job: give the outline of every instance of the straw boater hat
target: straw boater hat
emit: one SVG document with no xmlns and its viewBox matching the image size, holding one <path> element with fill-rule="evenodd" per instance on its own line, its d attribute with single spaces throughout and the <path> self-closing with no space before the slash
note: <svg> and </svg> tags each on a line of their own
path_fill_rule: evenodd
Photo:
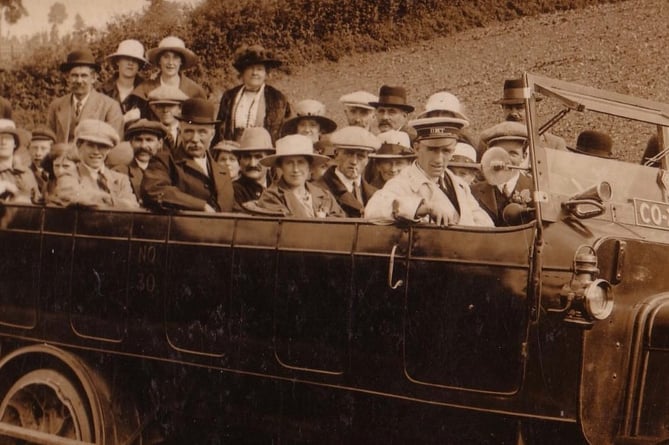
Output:
<svg viewBox="0 0 669 445">
<path fill-rule="evenodd" d="M 380 148 L 381 142 L 375 135 L 361 127 L 353 126 L 347 126 L 333 132 L 330 138 L 335 150 L 340 149 L 345 149 L 360 150 L 370 152 L 374 152 Z"/>
<path fill-rule="evenodd" d="M 130 58 L 136 60 L 140 64 L 140 68 L 150 63 L 145 57 L 145 50 L 143 44 L 137 40 L 133 39 L 127 39 L 120 42 L 115 52 L 105 57 L 105 59 L 109 59 L 113 60 L 117 58 L 124 57 Z"/>
<path fill-rule="evenodd" d="M 382 107 L 391 107 L 398 108 L 404 111 L 409 112 L 414 111 L 414 107 L 406 103 L 406 90 L 402 87 L 394 87 L 386 85 L 383 85 L 380 89 L 378 101 L 373 101 L 368 103 L 375 108 Z"/>
<path fill-rule="evenodd" d="M 20 134 L 13 120 L 7 119 L 0 119 L 0 134 L 9 134 L 13 135 L 15 141 L 15 145 L 14 150 L 16 150 L 21 144 L 20 138 Z"/>
<path fill-rule="evenodd" d="M 492 103 L 504 105 L 505 104 L 520 104 L 524 103 L 524 90 L 525 88 L 524 81 L 521 77 L 516 79 L 508 79 L 504 81 L 503 93 L 503 97 Z M 543 99 L 540 97 L 535 97 L 535 101 L 539 101 Z"/>
<path fill-rule="evenodd" d="M 300 121 L 306 119 L 312 119 L 319 123 L 321 131 L 321 133 L 331 133 L 337 128 L 337 124 L 332 120 L 326 117 L 325 116 L 325 105 L 322 103 L 316 100 L 307 99 L 299 102 L 295 106 L 295 110 L 296 116 L 289 119 L 282 125 L 282 134 L 293 134 L 297 133 L 297 126 Z"/>
<path fill-rule="evenodd" d="M 271 136 L 265 128 L 261 127 L 249 127 L 244 130 L 239 141 L 239 147 L 231 151 L 236 154 L 241 154 L 245 152 L 253 152 L 257 151 L 274 153 L 275 150 L 272 144 Z"/>
<path fill-rule="evenodd" d="M 464 127 L 469 125 L 469 118 L 464 114 L 464 110 L 462 104 L 456 96 L 446 91 L 440 91 L 430 96 L 427 101 L 425 107 L 425 111 L 417 116 L 419 118 L 432 117 L 431 115 L 439 111 L 443 111 L 451 113 L 452 117 L 464 120 L 465 124 Z"/>
<path fill-rule="evenodd" d="M 330 157 L 314 153 L 312 140 L 304 135 L 293 134 L 281 138 L 276 141 L 276 152 L 261 159 L 260 163 L 265 166 L 270 167 L 276 166 L 277 161 L 282 157 L 293 156 L 305 156 L 312 159 L 312 165 L 322 164 L 329 161 Z"/>
<path fill-rule="evenodd" d="M 408 124 L 416 130 L 416 140 L 428 146 L 437 146 L 442 145 L 444 139 L 457 139 L 463 126 L 463 119 L 448 117 L 431 117 L 427 118 L 421 118 L 410 121 Z"/>
<path fill-rule="evenodd" d="M 215 108 L 213 104 L 208 100 L 196 98 L 191 98 L 183 102 L 180 116 L 175 116 L 178 120 L 189 124 L 210 125 L 215 125 L 220 123 L 222 121 L 214 119 Z"/>
<path fill-rule="evenodd" d="M 69 72 L 73 68 L 79 66 L 87 66 L 92 68 L 99 73 L 100 69 L 100 65 L 96 61 L 90 49 L 88 48 L 83 48 L 70 52 L 67 56 L 66 62 L 65 62 L 60 65 L 60 72 Z"/>
<path fill-rule="evenodd" d="M 249 46 L 245 45 L 238 48 L 235 52 L 233 65 L 239 73 L 243 72 L 248 66 L 260 64 L 264 65 L 268 70 L 281 66 L 282 62 L 274 58 L 273 54 L 262 46 L 257 44 Z"/>
<path fill-rule="evenodd" d="M 360 108 L 372 110 L 375 108 L 369 104 L 373 102 L 378 102 L 379 98 L 375 95 L 366 91 L 362 91 L 362 90 L 340 96 L 339 100 L 344 106 L 349 107 Z"/>
<path fill-rule="evenodd" d="M 613 144 L 612 138 L 607 134 L 603 132 L 592 130 L 585 130 L 579 134 L 577 138 L 576 147 L 566 147 L 571 150 L 578 153 L 604 158 L 615 159 L 612 152 Z"/>
<path fill-rule="evenodd" d="M 185 70 L 196 65 L 198 61 L 198 58 L 195 53 L 186 47 L 183 40 L 175 36 L 169 36 L 162 39 L 159 44 L 158 47 L 148 50 L 146 54 L 150 62 L 158 67 L 161 54 L 166 51 L 171 51 L 177 53 L 182 57 L 183 63 L 181 69 Z"/>
<path fill-rule="evenodd" d="M 380 160 L 387 159 L 409 159 L 414 158 L 417 156 L 415 152 L 411 147 L 409 135 L 405 131 L 391 130 L 378 134 L 377 137 L 381 142 L 381 146 L 376 152 L 369 155 L 369 157 Z"/>
</svg>

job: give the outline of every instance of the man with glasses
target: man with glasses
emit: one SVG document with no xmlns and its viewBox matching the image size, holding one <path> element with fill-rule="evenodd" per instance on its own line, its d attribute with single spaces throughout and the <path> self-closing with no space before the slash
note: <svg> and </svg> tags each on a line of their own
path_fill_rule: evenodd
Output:
<svg viewBox="0 0 669 445">
<path fill-rule="evenodd" d="M 493 227 L 493 223 L 489 216 L 479 205 L 472 195 L 469 186 L 446 168 L 456 146 L 458 134 L 462 126 L 460 120 L 447 117 L 417 119 L 409 123 L 417 132 L 416 144 L 417 159 L 408 167 L 387 182 L 382 189 L 375 194 L 365 208 L 365 218 L 379 220 L 401 220 L 429 222 L 443 226 L 456 225 Z"/>
</svg>

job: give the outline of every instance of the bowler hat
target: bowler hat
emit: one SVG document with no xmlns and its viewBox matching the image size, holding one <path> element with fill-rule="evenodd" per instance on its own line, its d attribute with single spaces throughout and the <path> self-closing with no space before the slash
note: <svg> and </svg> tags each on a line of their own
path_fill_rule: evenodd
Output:
<svg viewBox="0 0 669 445">
<path fill-rule="evenodd" d="M 65 62 L 60 65 L 60 72 L 69 72 L 73 67 L 80 66 L 88 66 L 92 68 L 96 71 L 100 71 L 100 65 L 96 61 L 90 49 L 88 48 L 80 48 L 82 49 L 75 50 L 69 53 Z"/>
<path fill-rule="evenodd" d="M 135 135 L 144 133 L 148 133 L 153 134 L 160 138 L 165 138 L 167 134 L 167 130 L 160 122 L 147 120 L 149 119 L 142 118 L 130 124 L 126 130 L 124 136 L 125 140 L 129 140 Z"/>
<path fill-rule="evenodd" d="M 38 140 L 50 140 L 55 143 L 56 141 L 56 136 L 54 132 L 49 128 L 45 126 L 39 126 L 32 130 L 31 141 Z"/>
<path fill-rule="evenodd" d="M 249 127 L 244 129 L 244 130 L 239 141 L 239 147 L 233 150 L 234 153 L 250 152 L 255 151 L 274 152 L 275 150 L 272 144 L 271 136 L 265 128 L 261 127 Z"/>
<path fill-rule="evenodd" d="M 604 158 L 609 158 L 614 159 L 612 152 L 613 141 L 609 135 L 603 132 L 592 130 L 585 130 L 580 133 L 577 138 L 576 147 L 567 147 L 572 151 L 588 155 Z"/>
<path fill-rule="evenodd" d="M 440 145 L 443 139 L 452 139 L 454 144 L 460 134 L 460 131 L 463 127 L 465 121 L 461 119 L 449 117 L 432 117 L 428 118 L 421 118 L 410 121 L 409 125 L 415 129 L 416 133 L 416 140 L 428 145 Z"/>
<path fill-rule="evenodd" d="M 15 145 L 14 150 L 16 150 L 21 145 L 20 134 L 13 120 L 7 119 L 0 119 L 0 134 L 9 134 L 13 135 L 15 141 Z"/>
<path fill-rule="evenodd" d="M 145 50 L 143 44 L 137 40 L 133 39 L 128 39 L 120 42 L 115 53 L 113 53 L 105 57 L 105 59 L 113 59 L 119 57 L 126 57 L 134 59 L 140 63 L 140 67 L 145 65 L 150 62 L 145 58 Z"/>
<path fill-rule="evenodd" d="M 282 65 L 282 62 L 274 58 L 273 54 L 262 46 L 257 44 L 249 46 L 245 45 L 238 48 L 235 52 L 233 66 L 241 73 L 249 66 L 259 64 L 265 65 L 266 69 L 276 68 Z"/>
<path fill-rule="evenodd" d="M 411 144 L 409 136 L 405 131 L 390 130 L 379 134 L 376 137 L 382 142 L 380 147 L 376 152 L 369 155 L 370 158 L 381 159 L 407 159 L 416 157 L 415 151 L 411 148 Z"/>
<path fill-rule="evenodd" d="M 181 115 L 175 117 L 180 121 L 185 122 L 190 124 L 211 125 L 219 124 L 222 121 L 214 119 L 214 105 L 207 100 L 198 98 L 191 98 L 183 102 L 182 106 Z"/>
<path fill-rule="evenodd" d="M 406 103 L 406 90 L 402 87 L 396 87 L 385 85 L 383 85 L 380 90 L 378 101 L 375 101 L 368 103 L 372 106 L 376 108 L 383 106 L 384 107 L 391 107 L 398 108 L 407 112 L 412 112 L 416 108 Z"/>
<path fill-rule="evenodd" d="M 260 160 L 261 164 L 268 167 L 275 166 L 277 162 L 281 157 L 292 156 L 306 156 L 312 158 L 312 164 L 321 164 L 330 160 L 330 158 L 324 155 L 314 153 L 313 144 L 310 138 L 306 136 L 297 134 L 292 134 L 281 138 L 276 141 L 276 152 Z"/>
<path fill-rule="evenodd" d="M 182 57 L 183 62 L 181 69 L 187 69 L 196 65 L 198 61 L 198 58 L 195 53 L 186 47 L 184 41 L 178 37 L 174 36 L 167 36 L 160 41 L 158 47 L 150 49 L 146 52 L 147 57 L 151 63 L 157 66 L 159 65 L 160 56 L 164 51 L 171 51 L 177 53 Z"/>
<path fill-rule="evenodd" d="M 313 119 L 320 125 L 321 133 L 331 133 L 337 128 L 337 124 L 332 120 L 326 117 L 325 116 L 325 105 L 322 103 L 316 100 L 307 99 L 299 102 L 295 105 L 295 110 L 296 116 L 285 121 L 282 127 L 282 134 L 293 134 L 297 133 L 297 126 L 300 121 L 306 119 Z"/>
<path fill-rule="evenodd" d="M 363 151 L 374 152 L 379 149 L 381 142 L 375 135 L 363 128 L 356 126 L 346 126 L 332 133 L 330 139 L 336 150 L 341 149 L 361 150 Z"/>
<path fill-rule="evenodd" d="M 75 137 L 75 143 L 80 140 L 84 140 L 104 145 L 109 147 L 113 147 L 119 143 L 119 136 L 116 130 L 106 122 L 95 119 L 82 119 L 75 129 L 74 135 Z"/>
<path fill-rule="evenodd" d="M 525 97 L 525 84 L 523 78 L 519 78 L 515 79 L 508 79 L 504 81 L 503 93 L 503 97 L 492 103 L 498 104 L 520 104 L 524 103 Z M 537 101 L 543 100 L 539 96 L 534 99 Z"/>
</svg>

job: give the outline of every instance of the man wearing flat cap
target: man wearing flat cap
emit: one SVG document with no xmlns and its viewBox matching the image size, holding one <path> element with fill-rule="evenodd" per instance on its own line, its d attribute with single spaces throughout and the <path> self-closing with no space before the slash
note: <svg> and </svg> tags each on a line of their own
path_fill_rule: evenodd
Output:
<svg viewBox="0 0 669 445">
<path fill-rule="evenodd" d="M 232 184 L 229 175 L 218 163 L 213 160 L 209 150 L 218 121 L 214 119 L 214 106 L 208 100 L 193 98 L 183 102 L 180 124 L 181 143 L 173 153 L 166 151 L 159 153 L 150 160 L 141 185 L 143 202 L 146 207 L 157 209 L 175 209 L 214 212 L 231 212 L 234 205 Z"/>
<path fill-rule="evenodd" d="M 283 123 L 291 114 L 290 105 L 282 92 L 266 83 L 270 70 L 281 66 L 282 62 L 276 59 L 271 52 L 259 45 L 243 45 L 235 51 L 233 67 L 238 71 L 242 83 L 224 92 L 221 99 L 217 119 L 223 123 L 218 128 L 214 143 L 222 139 L 239 141 L 245 128 L 262 127 L 268 130 L 274 143 L 281 136 L 280 132 Z"/>
<path fill-rule="evenodd" d="M 332 193 L 341 207 L 349 217 L 362 217 L 365 206 L 377 190 L 362 177 L 369 160 L 369 155 L 379 149 L 381 143 L 378 138 L 368 131 L 360 127 L 347 126 L 331 134 L 330 140 L 333 145 L 335 154 L 334 165 L 330 167 L 316 183 L 318 185 Z"/>
<path fill-rule="evenodd" d="M 469 186 L 446 168 L 455 148 L 461 123 L 447 117 L 416 119 L 410 123 L 417 130 L 416 148 L 417 160 L 388 181 L 372 198 L 365 209 L 365 218 L 377 220 L 401 220 L 430 222 L 443 226 L 454 225 L 479 226 L 492 227 L 493 223 L 485 211 L 481 209 L 471 193 Z"/>
<path fill-rule="evenodd" d="M 0 201 L 6 201 L 29 202 L 39 198 L 39 188 L 32 173 L 27 169 L 19 165 L 15 160 L 14 154 L 19 146 L 19 133 L 13 121 L 8 119 L 0 119 Z"/>
<path fill-rule="evenodd" d="M 406 102 L 406 90 L 402 87 L 398 87 L 383 85 L 380 89 L 378 100 L 369 103 L 376 109 L 376 118 L 379 132 L 385 132 L 391 130 L 397 130 L 406 132 L 409 136 L 412 143 L 416 134 L 414 129 L 407 125 L 408 119 L 408 114 L 414 111 L 414 107 Z"/>
<path fill-rule="evenodd" d="M 42 163 L 45 158 L 50 152 L 57 136 L 48 128 L 44 126 L 39 126 L 33 130 L 30 142 L 28 146 L 28 152 L 30 156 L 30 161 L 29 169 L 33 174 L 38 185 L 40 192 L 44 193 L 49 177 L 48 173 L 43 168 Z"/>
<path fill-rule="evenodd" d="M 492 185 L 485 181 L 478 182 L 472 185 L 472 193 L 479 202 L 482 208 L 489 214 L 496 226 L 505 226 L 518 224 L 523 221 L 510 220 L 504 216 L 504 209 L 511 203 L 518 204 L 523 210 L 532 207 L 533 180 L 528 174 L 520 169 L 515 169 L 509 179 L 500 184 Z M 515 167 L 521 167 L 526 164 L 528 153 L 528 136 L 526 126 L 518 122 L 508 121 L 493 126 L 481 132 L 481 140 L 487 146 L 488 150 L 500 148 L 507 152 L 509 163 Z"/>
<path fill-rule="evenodd" d="M 148 119 L 158 121 L 167 129 L 167 136 L 165 142 L 165 147 L 170 150 L 174 150 L 179 144 L 179 122 L 178 117 L 181 113 L 181 109 L 183 102 L 189 98 L 181 89 L 173 86 L 162 85 L 148 93 L 148 103 L 150 111 Z"/>
<path fill-rule="evenodd" d="M 521 77 L 516 79 L 508 79 L 504 81 L 503 97 L 493 103 L 501 105 L 502 112 L 505 121 L 518 122 L 525 124 L 526 118 L 524 99 L 524 81 Z M 540 142 L 543 147 L 566 151 L 566 141 L 560 137 L 546 132 L 539 136 Z M 536 98 L 537 102 L 542 98 Z"/>
<path fill-rule="evenodd" d="M 344 105 L 344 110 L 348 125 L 361 127 L 369 131 L 373 129 L 376 119 L 375 108 L 369 103 L 378 102 L 379 98 L 373 94 L 366 91 L 359 90 L 342 96 L 338 99 Z"/>
<path fill-rule="evenodd" d="M 67 61 L 60 65 L 60 70 L 65 74 L 70 93 L 53 100 L 49 106 L 47 114 L 47 125 L 56 135 L 57 142 L 72 142 L 74 138 L 74 130 L 83 119 L 96 119 L 108 123 L 117 133 L 119 138 L 123 133 L 123 115 L 119 103 L 113 99 L 95 90 L 94 87 L 100 67 L 88 48 L 71 52 L 67 57 Z"/>
<path fill-rule="evenodd" d="M 163 142 L 166 136 L 166 130 L 163 125 L 158 122 L 141 119 L 129 125 L 125 133 L 126 140 L 129 141 L 133 151 L 133 157 L 130 163 L 117 166 L 113 169 L 128 176 L 134 193 L 138 198 L 141 204 L 141 185 L 145 171 L 148 166 L 150 160 L 156 155 L 163 150 Z"/>
</svg>

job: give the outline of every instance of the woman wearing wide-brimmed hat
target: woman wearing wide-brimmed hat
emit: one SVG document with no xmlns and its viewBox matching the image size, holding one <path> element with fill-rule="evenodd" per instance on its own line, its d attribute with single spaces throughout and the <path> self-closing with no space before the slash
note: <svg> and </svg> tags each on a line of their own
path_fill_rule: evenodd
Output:
<svg viewBox="0 0 669 445">
<path fill-rule="evenodd" d="M 132 94 L 133 90 L 142 83 L 145 79 L 138 73 L 150 63 L 145 57 L 144 45 L 140 42 L 133 39 L 130 39 L 120 42 L 115 52 L 105 57 L 106 60 L 109 60 L 115 69 L 114 75 L 101 86 L 100 91 L 118 102 L 124 115 L 124 122 L 129 122 L 140 118 L 140 111 L 137 97 Z"/>
<path fill-rule="evenodd" d="M 306 136 L 302 135 L 288 135 L 276 141 L 276 152 L 260 160 L 264 166 L 277 168 L 282 171 L 281 177 L 264 191 L 258 200 L 245 203 L 243 207 L 251 213 L 255 213 L 297 217 L 304 218 L 331 217 L 345 217 L 346 215 L 330 192 L 308 182 L 310 169 L 313 164 L 329 162 L 329 157 L 314 153 L 312 141 Z"/>
<path fill-rule="evenodd" d="M 250 127 L 263 127 L 269 131 L 273 142 L 280 137 L 281 126 L 290 115 L 290 106 L 285 96 L 280 91 L 266 83 L 267 76 L 271 69 L 278 68 L 282 64 L 270 52 L 260 45 L 252 45 L 239 47 L 235 54 L 235 60 L 233 65 L 239 74 L 242 84 L 228 90 L 222 95 L 217 119 L 223 121 L 214 142 L 222 139 L 239 140 L 244 129 Z"/>
<path fill-rule="evenodd" d="M 186 47 L 183 40 L 174 36 L 168 36 L 161 40 L 158 46 L 147 51 L 147 59 L 155 66 L 159 67 L 159 73 L 153 78 L 145 80 L 133 91 L 133 95 L 137 96 L 143 101 L 142 112 L 142 117 L 149 118 L 149 112 L 147 102 L 149 92 L 161 86 L 170 86 L 177 87 L 190 98 L 207 99 L 207 94 L 202 86 L 201 86 L 181 72 L 197 65 L 199 59 L 194 52 Z"/>
</svg>

